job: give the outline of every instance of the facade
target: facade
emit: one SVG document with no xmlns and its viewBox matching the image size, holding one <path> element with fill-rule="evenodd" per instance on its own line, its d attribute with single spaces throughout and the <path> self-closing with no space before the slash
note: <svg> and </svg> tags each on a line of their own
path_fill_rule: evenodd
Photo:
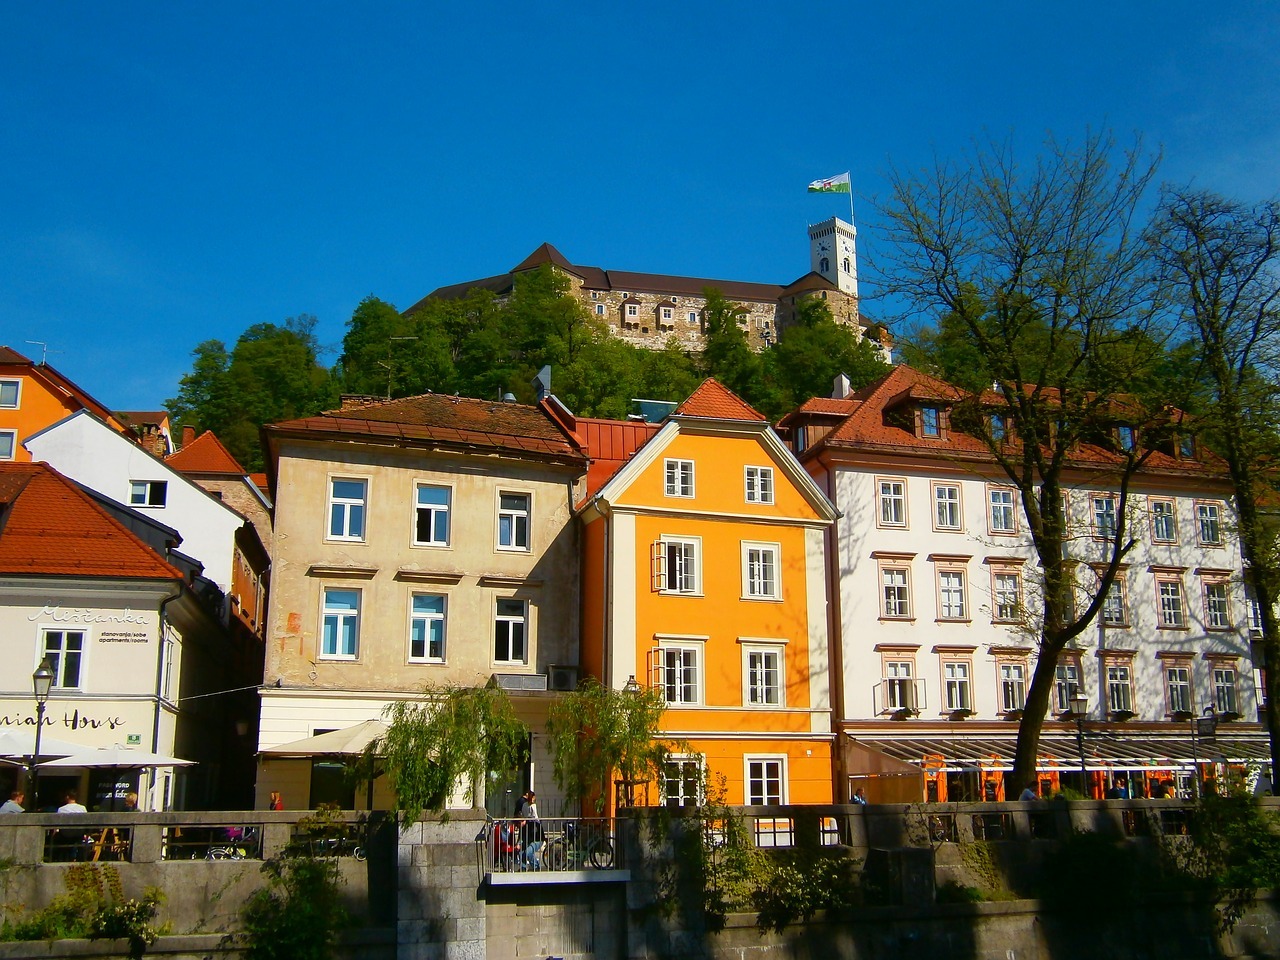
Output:
<svg viewBox="0 0 1280 960">
<path fill-rule="evenodd" d="M 479 287 L 501 297 L 509 296 L 521 273 L 548 264 L 570 280 L 572 294 L 616 337 L 643 348 L 662 349 L 673 339 L 685 350 L 701 350 L 707 288 L 719 290 L 726 298 L 746 308 L 742 321 L 749 344 L 757 350 L 773 343 L 793 318 L 797 302 L 811 295 L 825 300 L 835 320 L 864 332 L 870 323 L 859 315 L 856 258 L 856 234 L 853 226 L 835 217 L 809 228 L 811 270 L 789 284 L 731 281 L 622 271 L 572 264 L 551 244 L 544 244 L 505 274 L 440 287 L 406 312 L 411 314 L 429 299 L 456 299 Z"/>
<path fill-rule="evenodd" d="M 44 735 L 88 748 L 122 745 L 196 761 L 200 765 L 174 773 L 168 768 L 140 781 L 136 772 L 128 773 L 130 787 L 141 793 L 143 809 L 242 805 L 250 779 L 237 779 L 237 748 L 247 756 L 249 744 L 237 742 L 236 724 L 250 718 L 234 714 L 228 701 L 208 694 L 256 682 L 250 671 L 237 673 L 229 640 L 213 607 L 189 585 L 196 577 L 179 556 L 158 553 L 72 482 L 44 464 L 0 464 L 0 657 L 7 666 L 0 683 L 0 728 L 32 729 L 37 719 L 30 677 L 43 658 L 49 658 L 55 675 L 43 727 Z M 61 792 L 74 787 L 91 807 L 110 798 L 113 780 L 91 773 L 65 775 L 42 773 L 33 810 L 59 805 Z"/>
<path fill-rule="evenodd" d="M 958 390 L 903 365 L 858 393 L 811 401 L 782 422 L 803 462 L 841 511 L 828 553 L 842 640 L 838 652 L 842 790 L 864 786 L 872 799 L 920 799 L 921 773 L 927 799 L 1004 799 L 1002 786 L 1035 661 L 1035 626 L 1024 611 L 1035 608 L 1035 560 L 1019 498 L 979 440 L 951 427 L 948 414 Z M 1232 529 L 1231 491 L 1217 463 L 1186 438 L 1169 450 L 1154 452 L 1130 488 L 1128 522 L 1137 539 L 1097 622 L 1060 658 L 1051 712 L 1043 730 L 1041 776 L 1043 787 L 1083 786 L 1072 695 L 1089 699 L 1082 725 L 1089 791 L 1097 795 L 1122 772 L 1139 792 L 1155 796 L 1171 785 L 1189 793 L 1195 757 L 1241 762 L 1264 758 L 1239 551 Z M 1094 596 L 1119 507 L 1119 493 L 1108 476 L 1108 455 L 1100 448 L 1082 451 L 1066 483 L 1078 603 Z M 1194 743 L 1189 722 L 1209 711 L 1220 719 L 1216 747 Z"/>
<path fill-rule="evenodd" d="M 578 540 L 570 515 L 586 469 L 585 459 L 538 407 L 428 394 L 389 402 L 347 397 L 341 410 L 264 427 L 275 519 L 275 545 L 259 750 L 379 718 L 388 702 L 416 696 L 424 683 L 498 684 L 510 692 L 522 719 L 535 731 L 530 764 L 511 784 L 490 784 L 494 812 L 509 815 L 521 790 L 534 785 L 548 814 L 558 809 L 542 730 L 551 690 L 573 686 L 578 672 Z M 288 806 L 313 806 L 320 799 L 354 802 L 320 760 L 264 759 L 258 781 L 259 800 L 280 789 Z"/>
<path fill-rule="evenodd" d="M 668 702 L 662 734 L 687 745 L 669 766 L 664 782 L 636 801 L 680 805 L 697 802 L 702 782 L 722 783 L 730 804 L 824 803 L 832 800 L 832 725 L 823 536 L 835 517 L 833 508 L 775 434 L 766 419 L 714 380 L 708 380 L 660 425 L 577 419 L 559 407 L 561 421 L 592 458 L 589 495 L 577 512 L 583 526 L 583 667 L 617 690 L 631 681 L 663 688 Z"/>
<path fill-rule="evenodd" d="M 23 445 L 25 438 L 81 410 L 87 410 L 117 433 L 129 433 L 129 428 L 109 410 L 68 379 L 46 363 L 36 363 L 6 346 L 0 346 L 0 461 L 28 462 L 33 458 Z"/>
</svg>

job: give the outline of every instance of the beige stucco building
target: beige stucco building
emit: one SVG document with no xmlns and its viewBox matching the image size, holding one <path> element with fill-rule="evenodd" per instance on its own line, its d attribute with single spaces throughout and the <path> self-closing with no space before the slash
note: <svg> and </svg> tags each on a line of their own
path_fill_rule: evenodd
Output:
<svg viewBox="0 0 1280 960">
<path fill-rule="evenodd" d="M 378 718 L 389 701 L 416 696 L 425 683 L 481 685 L 494 680 L 511 692 L 521 717 L 535 731 L 541 729 L 551 690 L 575 683 L 578 660 L 578 548 L 570 517 L 575 490 L 585 473 L 586 461 L 536 406 L 429 395 L 385 402 L 349 397 L 341 410 L 265 427 L 271 490 L 276 507 L 273 583 L 261 717 L 260 750 Z M 258 782 L 259 800 L 280 789 L 288 807 L 313 805 L 337 789 L 321 762 L 301 759 L 263 759 Z M 548 759 L 535 732 L 531 766 L 516 779 L 551 792 Z"/>
</svg>

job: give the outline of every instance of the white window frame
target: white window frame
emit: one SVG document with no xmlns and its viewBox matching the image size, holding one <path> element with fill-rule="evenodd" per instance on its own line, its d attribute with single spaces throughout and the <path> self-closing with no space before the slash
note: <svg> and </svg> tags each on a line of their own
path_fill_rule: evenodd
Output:
<svg viewBox="0 0 1280 960">
<path fill-rule="evenodd" d="M 747 465 L 744 470 L 744 494 L 746 503 L 771 504 L 775 503 L 774 484 L 774 473 L 772 467 Z"/>
<path fill-rule="evenodd" d="M 21 405 L 21 398 L 23 386 L 23 378 L 0 378 L 0 409 L 13 410 L 20 409 Z M 4 398 L 5 388 L 8 385 L 13 385 L 13 398 L 12 402 L 5 402 Z"/>
<path fill-rule="evenodd" d="M 701 538 L 665 534 L 653 545 L 654 583 L 656 591 L 670 595 L 700 596 L 702 592 L 701 561 Z M 677 559 L 678 570 L 672 571 L 672 559 Z M 673 554 L 674 548 L 679 548 L 679 555 Z"/>
<path fill-rule="evenodd" d="M 1001 713 L 1008 713 L 1025 710 L 1026 701 L 1027 677 L 1027 662 L 1023 660 L 1004 659 L 997 662 L 997 675 Z"/>
<path fill-rule="evenodd" d="M 920 434 L 922 438 L 931 439 L 939 439 L 943 436 L 942 415 L 942 408 L 934 405 L 925 405 L 920 408 Z M 928 429 L 932 425 L 932 432 Z"/>
<path fill-rule="evenodd" d="M 785 659 L 785 642 L 753 640 L 742 642 L 743 706 L 756 709 L 782 708 L 786 706 Z M 772 669 L 774 680 L 772 687 L 766 682 L 756 682 L 752 660 L 757 657 L 775 660 Z M 766 665 L 762 667 L 766 676 L 771 669 Z M 762 699 L 756 696 L 762 692 L 766 695 Z M 773 696 L 772 700 L 767 697 L 771 689 Z"/>
<path fill-rule="evenodd" d="M 625 305 L 625 313 L 628 318 L 638 318 L 638 309 L 639 305 L 635 303 L 629 303 Z"/>
<path fill-rule="evenodd" d="M 940 663 L 942 683 L 944 712 L 949 713 L 963 710 L 970 712 L 974 711 L 973 689 L 972 684 L 973 678 L 972 659 L 968 657 L 946 657 Z"/>
<path fill-rule="evenodd" d="M 1072 700 L 1082 689 L 1082 665 L 1078 659 L 1061 657 L 1055 667 L 1054 688 L 1054 704 L 1056 713 L 1068 713 L 1072 711 Z"/>
<path fill-rule="evenodd" d="M 993 623 L 1019 623 L 1022 619 L 1024 607 L 1022 574 L 1019 568 L 1008 566 L 993 566 L 991 571 L 992 583 L 991 589 L 992 593 L 991 615 Z M 1005 610 L 1009 605 L 1006 601 L 1010 594 L 1007 584 L 1002 584 L 1002 579 L 1013 579 L 1012 609 Z"/>
<path fill-rule="evenodd" d="M 1127 593 L 1127 580 L 1123 575 L 1117 574 L 1108 593 L 1099 607 L 1099 621 L 1105 629 L 1129 627 Z M 1118 606 L 1119 619 L 1108 615 Z"/>
<path fill-rule="evenodd" d="M 1119 522 L 1117 513 L 1118 509 L 1118 499 L 1114 494 L 1104 493 L 1093 493 L 1090 498 L 1092 531 L 1095 539 L 1105 541 L 1113 540 L 1117 531 Z"/>
<path fill-rule="evenodd" d="M 912 602 L 911 569 L 909 564 L 901 563 L 881 562 L 879 569 L 880 619 L 899 620 L 909 620 L 914 618 Z"/>
<path fill-rule="evenodd" d="M 447 594 L 414 591 L 409 596 L 409 631 L 407 657 L 407 662 L 441 664 L 446 662 L 448 650 L 447 643 L 448 632 L 447 628 L 449 599 Z M 415 601 L 419 598 L 439 598 L 441 609 L 438 613 L 434 611 L 418 611 L 415 606 Z M 422 628 L 423 651 L 421 655 L 414 655 L 415 632 L 421 622 Z M 439 623 L 439 655 L 432 655 L 432 625 Z"/>
<path fill-rule="evenodd" d="M 328 494 L 325 521 L 326 541 L 364 542 L 367 528 L 370 482 L 367 477 L 335 476 L 328 477 Z M 348 483 L 359 484 L 362 489 L 361 497 L 345 496 L 338 496 L 336 488 L 337 483 Z M 352 515 L 359 515 L 359 533 L 353 533 Z M 335 515 L 337 510 L 341 510 L 341 524 L 334 523 L 339 518 Z"/>
<path fill-rule="evenodd" d="M 669 754 L 664 762 L 661 783 L 663 805 L 670 807 L 696 806 L 702 804 L 705 763 L 705 758 L 700 754 Z M 669 787 L 673 783 L 679 784 L 679 792 L 673 797 Z M 694 791 L 692 796 L 687 795 L 686 788 L 689 784 L 693 785 Z M 676 776 L 671 776 L 673 767 L 678 769 Z M 689 775 L 690 767 L 693 775 Z"/>
<path fill-rule="evenodd" d="M 695 497 L 695 469 L 693 460 L 676 458 L 666 458 L 664 462 L 664 495 L 668 497 L 690 499 Z"/>
<path fill-rule="evenodd" d="M 919 711 L 920 707 L 917 696 L 914 658 L 900 653 L 882 655 L 882 686 L 883 690 L 881 712 L 895 712 L 901 710 Z"/>
<path fill-rule="evenodd" d="M 452 530 L 452 508 L 454 491 L 451 485 L 427 481 L 416 481 L 414 487 L 413 546 L 446 547 L 450 545 Z M 444 504 L 420 502 L 420 495 L 423 490 L 443 491 L 445 498 Z M 437 521 L 440 516 L 444 518 L 444 539 L 437 538 Z M 429 539 L 420 539 L 419 534 L 424 516 L 427 518 L 427 527 Z"/>
<path fill-rule="evenodd" d="M 1150 497 L 1149 502 L 1149 510 L 1151 517 L 1151 534 L 1153 543 L 1168 544 L 1178 544 L 1178 529 L 1176 509 L 1176 502 L 1173 498 L 1159 497 Z M 1161 527 L 1168 525 L 1167 533 L 1162 534 Z M 1168 508 L 1166 512 L 1157 508 Z"/>
<path fill-rule="evenodd" d="M 971 620 L 968 592 L 968 576 L 966 567 L 953 563 L 940 564 L 936 565 L 936 588 L 937 620 L 948 622 L 967 622 Z"/>
<path fill-rule="evenodd" d="M 493 611 L 493 628 L 491 652 L 492 661 L 495 665 L 514 666 L 524 666 L 531 662 L 530 658 L 532 642 L 531 614 L 529 601 L 516 597 L 495 597 Z M 498 648 L 500 630 L 503 624 L 507 625 L 507 658 L 500 658 Z M 517 658 L 513 654 L 517 645 L 515 627 L 519 625 L 519 642 L 521 656 Z M 519 614 L 512 611 L 503 612 L 503 604 L 520 606 Z"/>
<path fill-rule="evenodd" d="M 606 313 L 606 305 L 603 303 L 595 303 L 595 312 L 597 316 L 604 316 Z"/>
<path fill-rule="evenodd" d="M 655 672 L 656 685 L 662 692 L 667 703 L 673 707 L 699 706 L 704 702 L 705 641 L 682 638 L 659 638 Z"/>
<path fill-rule="evenodd" d="M 1202 546 L 1223 546 L 1223 508 L 1221 502 L 1215 501 L 1196 501 L 1195 507 L 1196 513 L 1196 526 L 1198 542 Z"/>
<path fill-rule="evenodd" d="M 1017 490 L 1012 487 L 996 485 L 987 485 L 987 514 L 989 535 L 1011 536 L 1018 534 L 1017 501 Z M 998 525 L 997 520 L 1003 521 L 1007 514 L 1008 525 Z"/>
<path fill-rule="evenodd" d="M 763 806 L 786 805 L 788 801 L 787 763 L 789 758 L 784 754 L 748 754 L 743 756 L 744 770 L 744 803 L 749 806 Z M 769 789 L 769 782 L 777 780 L 777 794 L 770 794 Z M 758 775 L 753 775 L 752 764 L 759 765 L 760 770 Z M 758 792 L 753 792 L 753 784 L 758 781 L 762 787 Z M 769 768 L 776 764 L 776 772 L 771 773 Z"/>
<path fill-rule="evenodd" d="M 1202 579 L 1202 591 L 1205 629 L 1209 631 L 1218 631 L 1231 630 L 1234 624 L 1231 613 L 1230 585 L 1226 579 L 1214 577 Z"/>
<path fill-rule="evenodd" d="M 130 485 L 128 505 L 134 508 L 157 509 L 165 508 L 168 504 L 167 494 L 169 485 L 167 480 L 129 480 Z M 157 492 L 160 499 L 155 499 Z"/>
<path fill-rule="evenodd" d="M 1163 674 L 1167 714 L 1183 713 L 1194 714 L 1194 681 L 1191 661 L 1184 659 L 1163 661 Z"/>
<path fill-rule="evenodd" d="M 0 430 L 0 461 L 12 461 L 16 459 L 16 451 L 18 443 L 17 438 L 17 430 Z"/>
<path fill-rule="evenodd" d="M 877 513 L 877 526 L 881 528 L 904 529 L 908 527 L 907 496 L 907 483 L 905 478 L 895 477 L 875 477 Z"/>
<path fill-rule="evenodd" d="M 359 659 L 362 608 L 363 602 L 362 590 L 358 587 L 342 585 L 321 587 L 321 626 L 318 639 L 317 659 L 325 660 L 352 661 Z M 352 594 L 355 598 L 354 609 L 330 605 L 330 594 Z M 350 652 L 342 648 L 342 639 L 347 633 L 349 623 L 352 640 Z M 333 651 L 328 653 L 325 648 L 331 634 L 330 623 L 332 617 Z"/>
<path fill-rule="evenodd" d="M 1111 713 L 1119 712 L 1134 713 L 1133 682 L 1133 669 L 1131 660 L 1110 659 L 1103 662 L 1103 673 L 1107 697 L 1106 702 L 1106 710 Z"/>
<path fill-rule="evenodd" d="M 961 532 L 963 528 L 962 498 L 960 483 L 934 481 L 932 485 L 933 503 L 933 530 L 943 532 Z M 953 493 L 953 497 L 943 495 L 948 492 Z M 944 519 L 944 512 L 950 516 Z"/>
<path fill-rule="evenodd" d="M 532 493 L 526 491 L 506 490 L 498 490 L 497 512 L 496 549 L 505 552 L 527 553 L 531 551 L 533 500 Z M 523 507 L 504 506 L 503 498 L 523 498 Z M 503 521 L 508 521 L 510 525 L 509 538 L 511 542 L 504 542 Z M 521 519 L 523 519 L 523 543 L 520 536 Z"/>
<path fill-rule="evenodd" d="M 1216 709 L 1218 713 L 1238 713 L 1237 706 L 1238 701 L 1237 692 L 1237 671 L 1234 664 L 1218 662 L 1212 665 L 1212 676 Z"/>
<path fill-rule="evenodd" d="M 48 659 L 53 669 L 54 677 L 51 689 L 76 691 L 85 689 L 86 670 L 89 651 L 88 631 L 80 629 L 69 629 L 61 625 L 41 626 L 40 637 L 40 650 L 42 659 Z M 78 654 L 74 659 L 76 671 L 73 684 L 67 682 L 67 667 L 71 652 Z M 50 648 L 50 638 L 55 635 L 60 637 L 56 649 Z M 70 648 L 70 641 L 72 637 L 78 638 L 78 648 L 74 652 Z"/>
<path fill-rule="evenodd" d="M 741 545 L 742 577 L 742 598 L 749 600 L 782 600 L 781 571 L 781 546 L 777 543 L 743 541 Z"/>
<path fill-rule="evenodd" d="M 1157 605 L 1157 629 L 1175 629 L 1180 630 L 1188 628 L 1185 590 L 1180 576 L 1169 574 L 1158 574 L 1155 581 Z"/>
</svg>

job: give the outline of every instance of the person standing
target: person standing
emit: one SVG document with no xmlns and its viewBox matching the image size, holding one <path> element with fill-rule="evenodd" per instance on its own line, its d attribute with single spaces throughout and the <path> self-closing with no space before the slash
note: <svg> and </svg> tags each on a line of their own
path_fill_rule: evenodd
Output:
<svg viewBox="0 0 1280 960">
<path fill-rule="evenodd" d="M 24 791 L 20 789 L 16 789 L 11 794 L 9 799 L 2 805 L 0 805 L 0 814 L 20 813 L 24 812 L 23 803 L 25 799 L 25 795 Z"/>
<path fill-rule="evenodd" d="M 521 829 L 524 848 L 524 861 L 527 868 L 536 870 L 540 868 L 540 855 L 544 842 L 544 837 L 536 802 L 536 793 L 530 789 L 524 796 L 519 816 L 523 819 Z"/>
<path fill-rule="evenodd" d="M 279 791 L 271 791 L 269 795 L 268 809 L 275 811 L 282 811 L 284 807 L 282 795 Z"/>
</svg>

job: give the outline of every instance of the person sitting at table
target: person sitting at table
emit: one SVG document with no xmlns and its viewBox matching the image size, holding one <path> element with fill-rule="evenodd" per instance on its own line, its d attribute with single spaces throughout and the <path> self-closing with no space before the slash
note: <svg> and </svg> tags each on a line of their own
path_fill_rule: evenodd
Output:
<svg viewBox="0 0 1280 960">
<path fill-rule="evenodd" d="M 63 805 L 58 808 L 57 812 L 69 814 L 76 813 L 88 813 L 87 808 L 79 802 L 75 791 L 69 791 L 65 796 L 65 801 Z"/>
<path fill-rule="evenodd" d="M 25 794 L 23 790 L 19 789 L 15 789 L 10 795 L 10 799 L 0 806 L 0 814 L 15 813 L 20 813 L 24 812 L 23 803 L 25 799 Z"/>
</svg>

